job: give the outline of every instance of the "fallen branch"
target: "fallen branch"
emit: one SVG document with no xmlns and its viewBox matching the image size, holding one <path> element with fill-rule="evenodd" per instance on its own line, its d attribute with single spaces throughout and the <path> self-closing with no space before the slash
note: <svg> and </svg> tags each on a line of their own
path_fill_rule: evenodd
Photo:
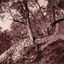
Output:
<svg viewBox="0 0 64 64">
<path fill-rule="evenodd" d="M 7 60 L 7 58 L 11 55 L 12 55 L 12 59 L 15 63 L 19 58 L 23 58 L 23 55 L 26 55 L 26 53 L 30 48 L 31 45 L 33 46 L 33 44 L 31 44 L 30 45 L 30 42 L 25 42 L 25 43 L 24 42 L 22 43 L 16 44 L 14 45 L 1 55 L 0 56 L 0 62 L 5 61 L 3 60 Z M 50 36 L 49 36 L 35 40 L 37 41 L 34 41 L 38 43 L 36 44 L 41 44 L 42 42 L 43 46 L 42 44 L 41 49 L 42 50 L 50 44 L 53 43 L 53 42 L 59 40 L 57 39 L 61 39 L 64 40 L 64 35 L 52 35 Z M 24 49 L 26 44 L 29 43 L 28 45 L 28 47 L 27 45 L 26 47 L 27 48 L 29 49 L 26 50 Z M 44 42 L 45 44 L 43 44 Z M 25 44 L 25 45 L 23 45 L 24 44 Z"/>
<path fill-rule="evenodd" d="M 52 36 L 43 37 L 45 38 L 36 39 L 35 43 L 36 41 L 38 45 L 39 44 L 43 44 L 41 48 L 42 50 L 50 44 L 53 43 L 53 42 L 58 40 L 59 39 L 64 40 L 64 35 L 50 35 Z"/>
</svg>

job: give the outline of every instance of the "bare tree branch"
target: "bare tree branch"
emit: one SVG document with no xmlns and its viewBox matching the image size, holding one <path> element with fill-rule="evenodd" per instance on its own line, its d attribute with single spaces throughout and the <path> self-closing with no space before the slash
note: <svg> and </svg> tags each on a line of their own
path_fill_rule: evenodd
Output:
<svg viewBox="0 0 64 64">
<path fill-rule="evenodd" d="M 56 25 L 58 23 L 64 21 L 64 18 L 57 20 L 52 23 L 51 25 L 52 27 Z"/>
<path fill-rule="evenodd" d="M 55 17 L 55 9 L 54 0 L 51 1 L 52 7 L 52 9 L 54 21 L 56 20 Z"/>
</svg>

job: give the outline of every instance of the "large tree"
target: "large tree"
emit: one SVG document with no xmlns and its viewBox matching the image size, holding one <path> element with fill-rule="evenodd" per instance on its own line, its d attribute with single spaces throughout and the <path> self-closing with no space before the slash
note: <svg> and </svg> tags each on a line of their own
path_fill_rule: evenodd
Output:
<svg viewBox="0 0 64 64">
<path fill-rule="evenodd" d="M 9 41 L 5 41 L 5 43 L 10 42 L 10 40 L 13 45 L 8 47 L 5 51 L 4 49 L 5 52 L 2 52 L 1 56 L 0 54 L 0 62 L 4 64 L 4 63 L 13 64 L 11 63 L 15 64 L 13 63 L 17 64 L 15 63 L 19 64 L 18 63 L 28 64 L 32 63 L 33 64 L 43 64 L 41 63 L 47 64 L 45 63 L 51 64 L 55 62 L 56 62 L 56 64 L 60 63 L 62 62 L 63 64 L 64 57 L 63 52 L 64 54 L 63 50 L 64 52 L 63 46 L 64 48 L 63 44 L 64 40 L 63 30 L 61 30 L 63 27 L 63 22 L 60 21 L 64 21 L 64 17 L 62 16 L 64 16 L 63 1 L 61 0 L 57 1 L 59 0 L 54 1 L 56 0 L 47 0 L 48 4 L 47 3 L 46 7 L 40 5 L 39 0 L 11 0 L 13 1 L 9 0 L 4 0 L 6 1 L 1 0 L 0 5 L 2 15 L 5 12 L 10 13 L 10 15 L 12 18 L 13 19 L 9 19 L 13 21 L 11 25 L 11 29 L 13 30 L 9 31 L 6 30 L 6 33 L 7 33 L 9 34 L 4 34 L 5 35 L 6 35 L 4 38 L 3 33 L 2 31 L 1 35 L 4 40 L 9 39 Z M 12 12 L 14 11 L 15 13 Z M 1 38 L 0 40 L 2 40 Z M 5 7 L 2 7 L 3 6 Z M 62 31 L 59 31 L 60 30 Z"/>
</svg>

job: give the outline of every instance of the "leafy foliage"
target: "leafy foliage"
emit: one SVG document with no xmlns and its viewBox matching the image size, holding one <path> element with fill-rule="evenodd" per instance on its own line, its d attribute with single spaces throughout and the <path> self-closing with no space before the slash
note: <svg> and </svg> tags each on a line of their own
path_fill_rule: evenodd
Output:
<svg viewBox="0 0 64 64">
<path fill-rule="evenodd" d="M 10 48 L 12 44 L 11 42 L 12 38 L 10 36 L 7 32 L 8 31 L 3 31 L 5 32 L 0 33 L 0 55 Z"/>
<path fill-rule="evenodd" d="M 62 47 L 64 40 L 61 40 L 61 41 L 58 40 L 58 41 L 54 42 L 55 37 L 53 39 L 50 37 L 51 35 L 56 35 L 60 33 L 60 34 L 64 34 L 63 32 L 63 30 L 61 30 L 59 31 L 59 29 L 58 29 L 60 27 L 60 29 L 61 29 L 61 27 L 63 28 L 63 23 L 61 24 L 61 22 L 59 23 L 59 21 L 61 21 L 64 20 L 63 17 L 64 17 L 64 12 L 63 11 L 64 11 L 64 9 L 63 9 L 63 3 L 64 3 L 63 0 L 60 1 L 60 0 L 56 0 L 56 1 L 54 0 L 51 1 L 51 0 L 47 0 L 48 1 L 48 4 L 47 5 L 45 8 L 44 6 L 40 6 L 40 5 L 39 3 L 38 0 L 20 0 L 20 1 L 18 1 L 17 0 L 15 1 L 15 0 L 14 1 L 8 1 L 8 0 L 3 1 L 3 0 L 1 2 L 0 5 L 1 5 L 0 9 L 1 8 L 0 12 L 1 11 L 1 13 L 5 13 L 6 12 L 10 13 L 11 18 L 12 17 L 12 19 L 9 19 L 13 21 L 11 25 L 11 31 L 8 31 L 7 30 L 3 32 L 0 32 L 1 34 L 0 34 L 0 43 L 1 45 L 0 46 L 3 49 L 3 51 L 1 51 L 1 55 L 2 53 L 7 50 L 7 52 L 6 53 L 4 53 L 4 56 L 5 56 L 5 54 L 7 55 L 8 52 L 8 49 L 13 51 L 13 53 L 10 52 L 10 51 L 9 51 L 10 53 L 9 54 L 8 56 L 6 56 L 7 58 L 5 60 L 7 60 L 9 55 L 11 54 L 11 57 L 10 57 L 11 60 L 10 60 L 11 61 L 13 59 L 14 61 L 12 61 L 13 63 L 14 64 L 15 61 L 16 63 L 18 62 L 18 63 L 23 63 L 23 64 L 36 64 L 36 63 L 40 63 L 41 64 L 44 63 L 45 64 L 46 63 L 52 64 L 53 61 L 53 63 L 55 62 L 58 63 L 58 62 L 61 63 L 61 60 L 63 63 L 64 57 L 63 57 L 64 55 L 60 57 L 60 55 L 64 53 L 63 46 Z M 59 25 L 59 27 L 58 26 L 56 26 L 57 23 Z M 30 39 L 33 38 L 33 41 Z M 40 43 L 38 43 L 38 41 L 40 41 Z M 9 49 L 10 46 L 12 47 Z M 60 27 L 60 24 L 61 24 L 61 27 Z M 11 46 L 11 45 L 14 45 L 14 46 Z M 2 47 L 4 46 L 5 48 Z M 49 36 L 50 38 L 48 38 Z M 47 39 L 49 40 L 47 41 Z M 50 44 L 52 42 L 52 44 Z M 5 3 L 3 4 L 3 3 Z M 2 5 L 4 5 L 2 6 Z M 5 5 L 7 5 L 5 6 Z M 62 5 L 60 6 L 60 5 Z M 13 12 L 13 11 L 15 11 Z M 56 21 L 56 20 L 58 20 Z M 60 31 L 62 31 L 60 32 Z M 57 32 L 55 33 L 55 32 Z M 57 36 L 57 37 L 59 37 Z M 37 42 L 36 41 L 37 40 Z M 60 43 L 60 42 L 62 42 Z M 48 46 L 46 47 L 46 46 Z M 1 56 L 0 57 L 1 58 Z M 14 57 L 16 57 L 14 58 Z M 10 61 L 8 60 L 8 61 Z M 2 17 L 1 17 L 2 18 Z M 59 19 L 59 20 L 58 19 Z M 61 32 L 62 32 L 62 33 Z M 47 37 L 47 38 L 46 37 Z M 44 41 L 44 42 L 43 42 Z M 49 42 L 50 42 L 50 43 Z M 16 56 L 15 56 L 16 55 Z M 11 58 L 12 57 L 12 58 Z M 58 61 L 57 61 L 58 60 Z M 6 62 L 7 62 L 7 61 Z"/>
</svg>

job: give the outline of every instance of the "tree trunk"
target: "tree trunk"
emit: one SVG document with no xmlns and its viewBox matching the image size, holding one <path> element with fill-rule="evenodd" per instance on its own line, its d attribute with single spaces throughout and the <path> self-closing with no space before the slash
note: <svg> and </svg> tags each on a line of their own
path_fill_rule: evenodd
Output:
<svg viewBox="0 0 64 64">
<path fill-rule="evenodd" d="M 27 27 L 28 32 L 31 42 L 33 42 L 33 37 L 31 29 L 31 25 L 30 27 L 31 24 L 30 23 L 29 12 L 27 1 L 28 0 L 23 0 L 24 6 L 25 6 L 26 16 L 27 24 L 26 29 Z"/>
</svg>

